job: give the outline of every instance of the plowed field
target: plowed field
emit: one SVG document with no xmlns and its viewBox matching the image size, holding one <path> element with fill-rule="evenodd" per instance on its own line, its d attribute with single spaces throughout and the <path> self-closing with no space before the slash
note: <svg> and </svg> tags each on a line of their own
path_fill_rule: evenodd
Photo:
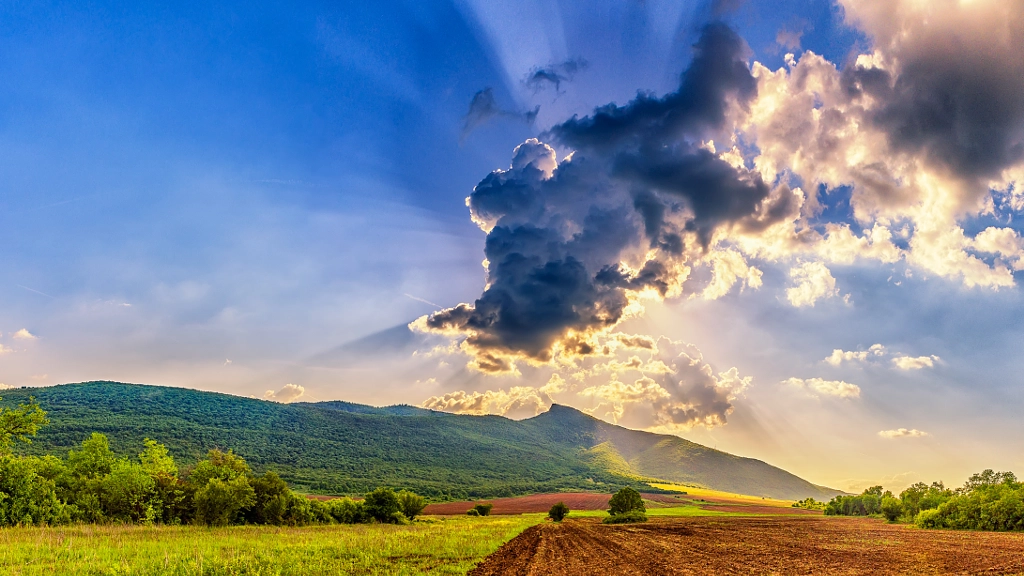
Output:
<svg viewBox="0 0 1024 576">
<path fill-rule="evenodd" d="M 1024 574 L 1024 534 L 921 530 L 871 519 L 840 519 L 820 517 L 703 517 L 695 518 L 658 518 L 644 524 L 610 526 L 591 519 L 566 520 L 561 526 L 549 523 L 531 527 L 480 563 L 470 574 L 477 576 L 516 575 L 590 575 L 817 574 L 840 575 Z"/>
</svg>

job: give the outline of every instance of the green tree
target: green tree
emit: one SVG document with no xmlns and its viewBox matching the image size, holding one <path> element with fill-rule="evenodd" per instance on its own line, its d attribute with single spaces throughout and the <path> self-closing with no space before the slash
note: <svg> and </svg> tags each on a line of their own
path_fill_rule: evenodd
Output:
<svg viewBox="0 0 1024 576">
<path fill-rule="evenodd" d="M 413 492 L 406 490 L 401 490 L 396 495 L 398 499 L 401 511 L 407 519 L 412 520 L 422 512 L 426 506 L 426 500 L 421 496 Z"/>
<path fill-rule="evenodd" d="M 117 458 L 115 454 L 111 451 L 107 437 L 103 434 L 93 432 L 89 438 L 82 442 L 80 451 L 69 451 L 68 458 L 68 467 L 72 475 L 80 479 L 93 479 L 102 477 L 110 473 Z"/>
<path fill-rule="evenodd" d="M 489 503 L 482 503 L 474 506 L 474 510 L 476 511 L 479 516 L 489 516 L 493 508 L 493 504 Z"/>
<path fill-rule="evenodd" d="M 396 493 L 392 489 L 383 487 L 366 494 L 363 504 L 364 509 L 367 515 L 378 522 L 385 523 L 395 523 L 399 521 L 397 515 L 401 513 L 401 507 Z"/>
<path fill-rule="evenodd" d="M 636 511 L 643 513 L 647 511 L 641 496 L 635 489 L 627 486 L 619 490 L 609 501 L 609 513 L 613 515 Z"/>
<path fill-rule="evenodd" d="M 223 526 L 235 523 L 239 520 L 243 510 L 251 506 L 255 500 L 254 490 L 250 484 L 247 477 L 241 475 L 229 480 L 224 480 L 216 477 L 210 478 L 204 486 L 196 491 L 194 498 L 195 508 L 195 518 L 197 522 L 212 526 Z"/>
<path fill-rule="evenodd" d="M 49 423 L 46 413 L 39 406 L 35 399 L 30 397 L 28 404 L 21 404 L 16 408 L 12 409 L 6 408 L 0 408 L 0 455 L 9 454 L 15 441 L 22 441 L 26 443 L 31 443 L 30 437 L 35 436 L 39 428 Z"/>
<path fill-rule="evenodd" d="M 883 496 L 880 506 L 880 510 L 882 514 L 888 521 L 893 522 L 903 515 L 903 505 L 900 500 L 891 496 Z"/>
<path fill-rule="evenodd" d="M 560 522 L 569 514 L 570 510 L 563 502 L 558 502 L 550 508 L 547 516 L 555 522 Z"/>
<path fill-rule="evenodd" d="M 154 508 L 156 488 L 156 482 L 141 464 L 132 463 L 125 460 L 117 460 L 112 466 L 111 472 L 99 480 L 99 496 L 105 518 L 109 521 L 128 523 L 153 523 L 159 516 L 159 511 Z"/>
<path fill-rule="evenodd" d="M 263 524 L 280 525 L 285 524 L 291 502 L 291 492 L 285 482 L 273 471 L 268 471 L 259 477 L 252 479 L 251 484 L 254 490 L 255 501 L 253 505 L 246 513 L 246 521 L 256 524 Z"/>
</svg>

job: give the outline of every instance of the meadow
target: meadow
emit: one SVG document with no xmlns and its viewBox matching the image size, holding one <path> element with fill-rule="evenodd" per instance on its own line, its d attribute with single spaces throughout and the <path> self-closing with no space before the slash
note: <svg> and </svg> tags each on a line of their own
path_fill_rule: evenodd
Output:
<svg viewBox="0 0 1024 576">
<path fill-rule="evenodd" d="M 0 573 L 14 575 L 148 575 L 209 576 L 232 575 L 277 576 L 325 574 L 416 574 L 423 573 L 463 575 L 482 559 L 527 528 L 545 520 L 541 514 L 519 516 L 430 518 L 405 526 L 378 524 L 340 525 L 297 527 L 241 526 L 214 528 L 194 526 L 115 526 L 79 525 L 56 527 L 21 527 L 0 529 Z"/>
</svg>

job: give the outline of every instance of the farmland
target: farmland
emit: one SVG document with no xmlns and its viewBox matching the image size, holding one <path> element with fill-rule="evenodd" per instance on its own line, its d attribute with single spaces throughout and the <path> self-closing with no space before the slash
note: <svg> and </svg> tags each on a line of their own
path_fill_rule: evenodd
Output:
<svg viewBox="0 0 1024 576">
<path fill-rule="evenodd" d="M 152 574 L 193 575 L 274 574 L 279 576 L 333 574 L 463 574 L 504 542 L 543 519 L 540 515 L 494 517 L 433 519 L 408 526 L 380 525 L 317 526 L 298 528 L 243 526 L 221 528 L 187 527 L 101 526 L 91 525 L 45 528 L 0 528 L 0 573 L 19 576 L 46 575 Z"/>
<path fill-rule="evenodd" d="M 884 523 L 876 519 L 855 519 L 736 516 L 722 516 L 678 518 L 654 518 L 647 524 L 608 526 L 590 518 L 567 521 L 560 525 L 545 524 L 529 528 L 469 573 L 475 576 L 497 576 L 527 574 L 577 575 L 582 574 L 829 574 L 852 575 L 883 574 L 1024 574 L 1024 534 L 949 531 L 928 531 Z"/>
</svg>

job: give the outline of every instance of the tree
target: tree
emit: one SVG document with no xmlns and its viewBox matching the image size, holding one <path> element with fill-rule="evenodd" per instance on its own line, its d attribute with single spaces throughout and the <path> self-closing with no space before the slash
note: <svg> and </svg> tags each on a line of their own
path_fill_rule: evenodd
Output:
<svg viewBox="0 0 1024 576">
<path fill-rule="evenodd" d="M 426 506 L 426 500 L 421 496 L 407 490 L 402 490 L 397 493 L 400 509 L 407 519 L 412 520 L 421 513 Z"/>
<path fill-rule="evenodd" d="M 570 510 L 563 502 L 559 502 L 552 506 L 548 513 L 548 517 L 552 519 L 555 522 L 560 522 L 569 514 Z"/>
<path fill-rule="evenodd" d="M 400 519 L 396 515 L 401 513 L 401 507 L 396 493 L 391 488 L 378 488 L 366 495 L 363 504 L 364 510 L 370 517 L 378 522 L 385 523 L 400 523 Z"/>
<path fill-rule="evenodd" d="M 473 509 L 476 511 L 479 516 L 489 516 L 493 507 L 493 504 L 489 503 L 479 504 L 475 505 Z"/>
<path fill-rule="evenodd" d="M 647 512 L 641 496 L 636 490 L 630 487 L 624 487 L 617 492 L 609 501 L 609 513 L 613 515 L 637 511 L 643 513 Z"/>
<path fill-rule="evenodd" d="M 890 522 L 896 521 L 903 513 L 903 505 L 900 500 L 891 496 L 883 496 L 880 507 L 882 515 Z"/>
<path fill-rule="evenodd" d="M 28 404 L 20 404 L 16 409 L 0 408 L 0 455 L 10 453 L 15 441 L 19 440 L 28 443 L 32 442 L 29 437 L 36 435 L 40 427 L 47 425 L 49 421 L 46 416 L 46 412 L 41 409 L 35 399 L 30 397 Z"/>
<path fill-rule="evenodd" d="M 617 492 L 609 501 L 609 516 L 604 519 L 603 523 L 615 524 L 614 523 L 647 522 L 646 508 L 641 496 L 636 490 L 630 487 L 624 487 Z"/>
<path fill-rule="evenodd" d="M 226 481 L 216 477 L 210 478 L 204 486 L 196 491 L 194 499 L 196 520 L 200 523 L 215 526 L 223 526 L 235 523 L 239 520 L 241 512 L 251 506 L 255 500 L 254 490 L 250 484 L 247 477 L 241 475 Z"/>
</svg>

